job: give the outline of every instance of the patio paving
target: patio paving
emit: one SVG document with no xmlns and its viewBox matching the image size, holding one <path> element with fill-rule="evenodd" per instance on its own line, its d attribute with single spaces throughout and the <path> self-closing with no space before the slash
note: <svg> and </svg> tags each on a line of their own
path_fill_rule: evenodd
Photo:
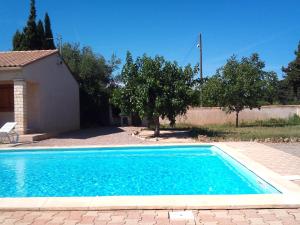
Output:
<svg viewBox="0 0 300 225">
<path fill-rule="evenodd" d="M 76 146 L 99 145 L 114 145 L 137 144 L 142 144 L 148 142 L 137 137 L 132 135 L 132 131 L 133 132 L 142 128 L 132 127 L 100 127 L 102 128 L 86 129 L 62 134 L 54 138 L 49 139 L 41 141 L 34 143 L 22 145 L 20 146 Z"/>
<path fill-rule="evenodd" d="M 170 221 L 168 214 L 169 210 L 125 210 L 103 211 L 4 211 L 0 212 L 0 225 L 6 225 L 81 225 L 85 224 L 96 225 L 165 225 L 174 224 L 196 225 L 200 224 L 207 225 L 252 225 L 300 225 L 300 209 L 243 209 L 239 210 L 193 210 L 195 220 L 185 221 Z M 299 154 L 300 148 L 300 143 L 292 144 L 263 144 L 252 142 L 228 142 L 226 144 L 252 159 L 282 175 L 300 175 L 300 158 Z M 93 145 L 112 145 L 135 144 L 158 144 L 161 142 L 157 142 L 142 140 L 130 134 L 137 128 L 114 128 L 108 127 L 99 129 L 92 129 L 65 134 L 53 139 L 46 140 L 28 145 L 24 145 L 18 146 L 60 146 Z"/>
<path fill-rule="evenodd" d="M 236 225 L 295 225 L 300 224 L 300 209 L 268 209 L 260 210 L 246 209 L 244 210 L 193 210 L 194 219 L 191 219 L 187 221 L 181 220 L 170 220 L 168 214 L 169 211 L 165 210 L 136 210 L 126 211 L 122 210 L 108 211 L 42 211 L 36 212 L 29 211 L 7 212 L 0 212 L 0 224 L 5 225 L 85 225 L 156 225 Z"/>
<path fill-rule="evenodd" d="M 246 155 L 248 157 L 256 161 L 270 169 L 284 176 L 296 175 L 300 175 L 300 158 L 295 154 L 291 154 L 289 150 L 290 148 L 282 144 L 273 144 L 271 148 L 269 145 L 253 142 L 228 142 L 227 145 Z M 297 147 L 300 152 L 300 143 L 298 143 L 293 145 Z M 296 152 L 296 147 L 295 150 Z"/>
<path fill-rule="evenodd" d="M 284 152 L 295 156 L 300 158 L 300 143 L 298 142 L 296 143 L 267 143 L 266 145 Z"/>
</svg>

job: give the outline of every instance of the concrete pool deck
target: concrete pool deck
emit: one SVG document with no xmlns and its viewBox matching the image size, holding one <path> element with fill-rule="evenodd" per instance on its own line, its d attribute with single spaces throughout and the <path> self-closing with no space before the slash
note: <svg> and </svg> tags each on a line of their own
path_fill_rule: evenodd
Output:
<svg viewBox="0 0 300 225">
<path fill-rule="evenodd" d="M 279 190 L 282 194 L 245 195 L 222 195 L 212 196 L 208 195 L 178 196 L 124 196 L 102 197 L 87 197 L 45 198 L 4 198 L 0 199 L 0 210 L 97 210 L 126 209 L 130 210 L 137 209 L 230 209 L 253 208 L 291 208 L 300 207 L 300 187 L 297 185 L 285 179 L 280 175 L 256 162 L 240 152 L 246 148 L 236 143 L 214 143 L 212 144 L 220 148 L 226 153 L 241 163 L 256 174 Z M 261 151 L 266 148 L 270 151 L 270 147 L 259 145 Z M 28 147 L 31 149 L 40 149 L 40 147 Z"/>
<path fill-rule="evenodd" d="M 0 224 L 3 225 L 83 225 L 300 225 L 300 209 L 242 209 L 240 210 L 192 210 L 194 218 L 187 220 L 171 220 L 169 217 L 170 210 L 127 210 L 93 211 L 14 211 L 0 212 Z"/>
</svg>

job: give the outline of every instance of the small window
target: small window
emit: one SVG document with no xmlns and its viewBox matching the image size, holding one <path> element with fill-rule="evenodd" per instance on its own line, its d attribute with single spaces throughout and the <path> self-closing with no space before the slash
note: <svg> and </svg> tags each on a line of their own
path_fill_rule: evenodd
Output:
<svg viewBox="0 0 300 225">
<path fill-rule="evenodd" d="M 13 112 L 14 110 L 14 100 L 13 85 L 0 85 L 0 112 Z"/>
</svg>

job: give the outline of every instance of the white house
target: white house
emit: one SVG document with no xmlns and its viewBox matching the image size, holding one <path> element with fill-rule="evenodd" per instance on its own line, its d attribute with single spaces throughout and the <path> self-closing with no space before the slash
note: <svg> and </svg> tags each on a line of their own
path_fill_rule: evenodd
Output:
<svg viewBox="0 0 300 225">
<path fill-rule="evenodd" d="M 42 133 L 53 132 L 57 133 L 67 131 L 79 129 L 80 125 L 79 98 L 79 87 L 77 82 L 60 56 L 57 50 L 38 50 L 36 51 L 22 51 L 0 52 L 0 126 L 9 121 L 13 121 L 17 122 L 17 130 L 20 134 L 31 133 Z"/>
</svg>

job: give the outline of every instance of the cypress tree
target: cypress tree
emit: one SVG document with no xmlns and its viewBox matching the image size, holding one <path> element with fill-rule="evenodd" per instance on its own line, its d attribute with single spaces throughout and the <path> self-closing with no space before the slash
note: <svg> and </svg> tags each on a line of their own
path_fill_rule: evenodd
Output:
<svg viewBox="0 0 300 225">
<path fill-rule="evenodd" d="M 56 49 L 54 42 L 50 19 L 48 13 L 45 14 L 44 25 L 40 19 L 36 24 L 36 15 L 35 0 L 30 0 L 30 14 L 27 23 L 22 32 L 17 30 L 13 37 L 12 43 L 14 51 L 23 50 L 30 50 L 51 49 Z"/>
<path fill-rule="evenodd" d="M 53 35 L 51 27 L 50 17 L 49 16 L 47 12 L 45 15 L 44 23 L 45 27 L 45 42 L 44 49 L 54 49 L 56 48 L 54 42 Z"/>
<path fill-rule="evenodd" d="M 36 21 L 36 15 L 35 0 L 31 0 L 30 9 L 30 14 L 27 23 L 26 29 L 23 30 L 25 30 L 25 34 L 26 46 L 23 46 L 29 50 L 33 50 L 38 49 L 38 39 Z"/>
<path fill-rule="evenodd" d="M 39 20 L 37 26 L 37 48 L 40 49 L 44 49 L 46 39 L 45 41 L 45 35 L 44 28 L 43 24 L 41 20 Z"/>
<path fill-rule="evenodd" d="M 17 30 L 13 37 L 13 49 L 14 51 L 18 51 L 25 50 L 24 47 L 24 37 L 25 39 L 23 32 L 21 32 L 18 30 Z"/>
</svg>

